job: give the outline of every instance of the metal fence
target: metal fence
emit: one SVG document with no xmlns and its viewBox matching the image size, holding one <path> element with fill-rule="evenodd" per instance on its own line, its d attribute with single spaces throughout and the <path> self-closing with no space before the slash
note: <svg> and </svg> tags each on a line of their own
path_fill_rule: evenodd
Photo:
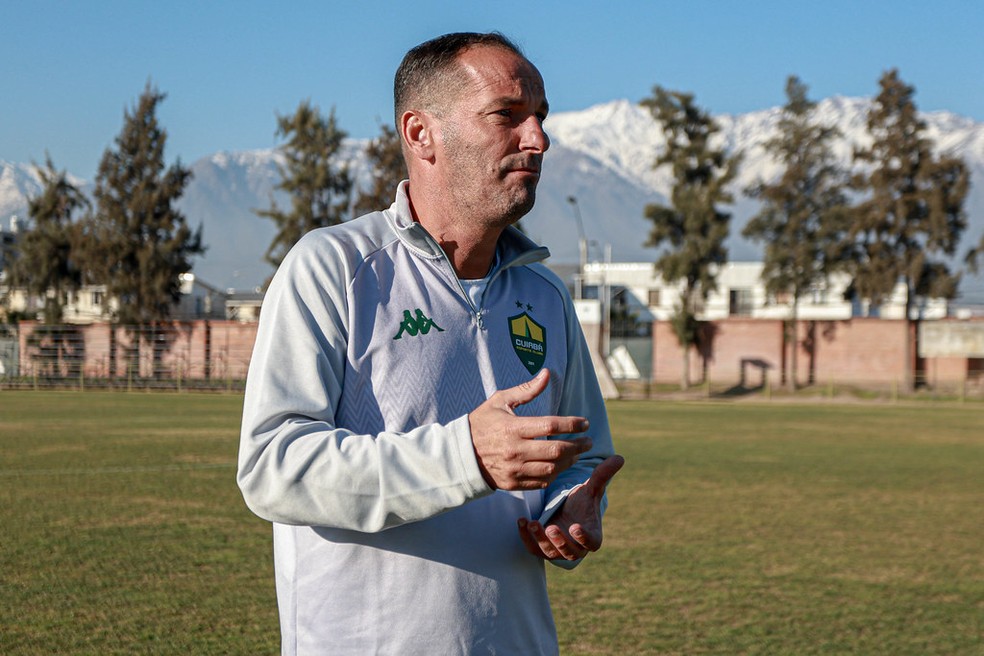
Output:
<svg viewBox="0 0 984 656">
<path fill-rule="evenodd" d="M 243 390 L 257 327 L 255 323 L 204 320 L 144 328 L 107 324 L 49 326 L 28 321 L 15 326 L 0 325 L 0 389 L 34 389 L 199 390 L 232 391 Z M 717 352 L 711 366 L 695 354 L 690 363 L 692 388 L 682 393 L 687 396 L 787 398 L 793 396 L 838 399 L 862 399 L 935 398 L 953 400 L 984 400 L 984 358 L 922 358 L 914 373 L 915 390 L 910 390 L 900 374 L 875 373 L 876 368 L 865 363 L 898 358 L 898 354 L 871 355 L 881 333 L 869 332 L 866 342 L 856 343 L 844 328 L 843 354 L 834 366 L 818 367 L 813 375 L 806 359 L 800 361 L 797 391 L 785 385 L 787 368 L 781 353 L 769 352 L 768 358 L 757 354 L 778 340 L 753 341 L 767 332 L 767 321 L 746 325 L 748 337 L 733 341 L 728 349 Z M 590 341 L 607 347 L 609 369 L 623 398 L 649 398 L 680 395 L 678 373 L 681 369 L 678 356 L 664 350 L 677 348 L 672 337 L 655 338 L 646 335 L 616 336 L 601 341 L 595 332 Z M 744 323 L 726 327 L 733 335 Z M 889 321 L 873 327 L 889 331 Z"/>
<path fill-rule="evenodd" d="M 32 322 L 0 329 L 0 386 L 7 388 L 62 388 L 85 389 L 238 390 L 243 388 L 255 333 L 255 324 L 221 321 L 198 321 L 151 327 L 122 326 L 114 324 L 69 325 L 51 326 Z"/>
<path fill-rule="evenodd" d="M 878 402 L 923 401 L 965 403 L 984 405 L 984 385 L 977 380 L 945 381 L 930 381 L 920 374 L 913 379 L 914 387 L 909 389 L 903 379 L 887 382 L 880 380 L 856 380 L 850 382 L 834 378 L 824 381 L 799 383 L 794 390 L 786 384 L 767 379 L 739 382 L 728 380 L 716 380 L 712 377 L 693 379 L 688 389 L 682 389 L 679 383 L 656 382 L 642 379 L 615 379 L 620 399 L 627 400 L 659 399 L 664 400 L 733 400 L 833 402 Z"/>
</svg>

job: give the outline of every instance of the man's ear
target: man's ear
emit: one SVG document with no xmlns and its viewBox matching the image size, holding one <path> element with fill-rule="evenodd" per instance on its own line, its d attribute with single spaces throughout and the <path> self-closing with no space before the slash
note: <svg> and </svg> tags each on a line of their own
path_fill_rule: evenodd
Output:
<svg viewBox="0 0 984 656">
<path fill-rule="evenodd" d="M 400 128 L 403 139 L 411 156 L 419 159 L 432 160 L 434 153 L 434 134 L 435 126 L 433 118 L 425 112 L 418 110 L 408 110 L 402 114 Z"/>
</svg>

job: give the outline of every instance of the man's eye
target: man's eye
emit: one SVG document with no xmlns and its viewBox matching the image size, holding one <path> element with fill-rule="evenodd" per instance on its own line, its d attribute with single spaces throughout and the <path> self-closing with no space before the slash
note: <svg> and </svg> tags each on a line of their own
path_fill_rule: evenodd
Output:
<svg viewBox="0 0 984 656">
<path fill-rule="evenodd" d="M 496 114 L 500 115 L 507 118 L 511 118 L 513 113 L 511 109 L 501 109 L 496 111 Z"/>
</svg>

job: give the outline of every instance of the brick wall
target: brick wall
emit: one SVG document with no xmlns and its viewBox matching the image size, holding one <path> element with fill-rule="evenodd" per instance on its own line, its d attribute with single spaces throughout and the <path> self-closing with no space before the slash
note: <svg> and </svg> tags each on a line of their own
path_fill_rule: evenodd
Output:
<svg viewBox="0 0 984 656">
<path fill-rule="evenodd" d="M 232 321 L 211 322 L 211 372 L 213 377 L 239 379 L 245 379 L 256 334 L 257 324 Z"/>
<path fill-rule="evenodd" d="M 22 376 L 43 375 L 99 378 L 152 377 L 156 373 L 161 377 L 187 379 L 245 379 L 258 324 L 220 320 L 212 321 L 177 322 L 166 330 L 145 333 L 139 341 L 125 327 L 104 323 L 58 327 L 58 333 L 43 336 L 47 327 L 34 322 L 22 322 L 19 326 L 19 369 Z"/>
<path fill-rule="evenodd" d="M 912 334 L 903 320 L 857 318 L 847 321 L 824 321 L 812 322 L 803 326 L 804 331 L 813 330 L 813 355 L 806 349 L 800 349 L 810 363 L 817 383 L 848 382 L 863 384 L 889 384 L 904 381 L 906 370 L 904 359 L 906 334 Z"/>
<path fill-rule="evenodd" d="M 797 379 L 800 384 L 829 382 L 884 385 L 904 381 L 904 347 L 907 327 L 902 320 L 856 319 L 844 321 L 802 321 L 798 323 Z M 774 385 L 783 383 L 783 371 L 790 366 L 793 344 L 784 335 L 784 322 L 779 320 L 743 319 L 735 318 L 708 323 L 706 345 L 699 351 L 695 348 L 691 354 L 690 370 L 692 382 L 702 382 L 705 365 L 709 381 L 720 384 L 742 384 L 752 388 L 768 382 Z M 669 323 L 662 321 L 654 324 L 653 336 L 654 342 L 653 355 L 654 381 L 662 383 L 680 382 L 682 367 L 682 352 Z M 933 358 L 921 363 L 929 376 L 930 368 L 938 381 L 962 380 L 967 374 L 967 358 L 954 362 L 938 362 Z"/>
<path fill-rule="evenodd" d="M 924 374 L 927 384 L 932 385 L 939 383 L 945 383 L 965 381 L 977 382 L 978 376 L 969 359 L 951 356 L 927 358 L 925 362 Z"/>
<path fill-rule="evenodd" d="M 654 382 L 663 383 L 680 383 L 683 369 L 683 352 L 669 322 L 659 321 L 653 323 L 653 351 L 652 374 Z M 693 382 L 701 380 L 703 367 L 700 356 L 696 349 L 691 348 L 689 359 L 689 380 Z"/>
<path fill-rule="evenodd" d="M 125 328 L 105 323 L 64 327 L 59 337 L 63 346 L 57 351 L 37 338 L 45 329 L 42 323 L 22 322 L 19 327 L 19 374 L 87 378 L 154 376 L 155 365 L 159 376 L 184 379 L 243 380 L 246 375 L 258 324 L 223 320 L 201 321 L 177 323 L 172 331 L 158 339 L 157 359 L 149 340 L 142 340 L 133 350 L 132 336 Z M 904 381 L 904 359 L 905 322 L 897 320 L 855 318 L 847 321 L 798 322 L 798 383 L 888 385 Z M 783 372 L 790 362 L 792 345 L 784 336 L 783 321 L 733 318 L 709 324 L 703 348 L 690 351 L 690 381 L 698 384 L 706 376 L 715 384 L 755 386 L 783 384 Z M 969 382 L 976 385 L 984 382 L 984 358 L 928 357 L 913 363 L 928 384 Z M 676 384 L 681 380 L 682 352 L 669 323 L 661 320 L 653 325 L 653 381 Z M 585 324 L 584 331 L 590 347 L 595 348 L 599 341 L 598 324 Z"/>
<path fill-rule="evenodd" d="M 749 387 L 763 386 L 767 381 L 774 385 L 780 384 L 783 367 L 783 322 L 774 320 L 733 319 L 713 323 L 710 332 L 710 344 L 705 350 L 709 362 L 708 373 L 711 381 L 737 382 Z"/>
<path fill-rule="evenodd" d="M 704 366 L 710 381 L 734 384 L 742 383 L 751 387 L 763 385 L 767 381 L 776 384 L 780 381 L 783 358 L 783 322 L 774 320 L 730 319 L 706 324 L 701 349 L 693 348 L 690 355 L 690 380 L 694 383 L 704 381 Z M 654 323 L 653 376 L 656 383 L 675 383 L 681 381 L 682 365 L 682 350 L 669 322 L 662 321 Z"/>
</svg>

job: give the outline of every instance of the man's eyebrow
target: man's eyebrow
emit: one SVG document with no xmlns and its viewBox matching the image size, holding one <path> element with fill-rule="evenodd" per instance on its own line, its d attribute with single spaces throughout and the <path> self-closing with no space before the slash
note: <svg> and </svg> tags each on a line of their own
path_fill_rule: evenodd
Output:
<svg viewBox="0 0 984 656">
<path fill-rule="evenodd" d="M 522 96 L 505 95 L 497 98 L 490 102 L 490 106 L 496 106 L 505 105 L 511 106 L 527 104 L 528 100 Z M 536 112 L 546 115 L 549 111 L 549 103 L 545 98 L 536 106 Z"/>
<path fill-rule="evenodd" d="M 502 95 L 492 100 L 493 104 L 512 105 L 524 104 L 527 100 L 523 95 Z"/>
</svg>

